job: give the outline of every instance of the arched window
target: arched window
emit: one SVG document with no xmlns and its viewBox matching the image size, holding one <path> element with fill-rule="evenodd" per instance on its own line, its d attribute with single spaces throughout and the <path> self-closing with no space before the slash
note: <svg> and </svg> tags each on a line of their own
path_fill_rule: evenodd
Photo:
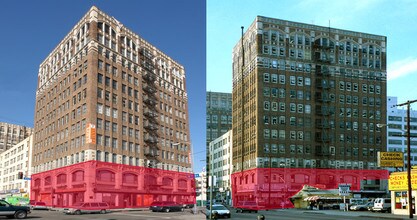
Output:
<svg viewBox="0 0 417 220">
<path fill-rule="evenodd" d="M 72 174 L 72 181 L 75 182 L 80 182 L 84 180 L 84 171 L 78 170 L 80 171 L 77 171 L 73 173 Z"/>
<path fill-rule="evenodd" d="M 49 176 L 45 178 L 45 186 L 50 186 L 52 183 L 52 178 Z"/>
<path fill-rule="evenodd" d="M 97 174 L 96 176 L 98 181 L 111 182 L 115 182 L 115 173 L 111 172 L 113 171 L 105 170 L 99 170 L 98 172 L 97 170 Z"/>
<path fill-rule="evenodd" d="M 138 176 L 136 174 L 128 173 L 124 173 L 123 176 L 123 183 L 133 184 L 137 184 L 138 183 L 137 179 L 138 181 Z"/>
<path fill-rule="evenodd" d="M 173 186 L 173 182 L 172 178 L 167 177 L 163 177 L 163 181 L 162 182 L 163 186 Z"/>
<path fill-rule="evenodd" d="M 187 188 L 187 181 L 183 179 L 179 179 L 178 182 L 178 187 L 181 188 Z"/>
<path fill-rule="evenodd" d="M 66 174 L 61 174 L 57 176 L 57 182 L 56 180 L 57 184 L 66 184 L 67 176 Z"/>
</svg>

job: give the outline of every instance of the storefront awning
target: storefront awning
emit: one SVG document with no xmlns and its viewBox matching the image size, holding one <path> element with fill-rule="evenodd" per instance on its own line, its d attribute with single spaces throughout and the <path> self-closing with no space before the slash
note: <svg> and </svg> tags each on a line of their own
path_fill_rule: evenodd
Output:
<svg viewBox="0 0 417 220">
<path fill-rule="evenodd" d="M 302 200 L 306 201 L 310 201 L 325 200 L 332 200 L 343 199 L 340 197 L 332 197 L 316 196 L 309 196 L 311 197 L 307 197 Z"/>
</svg>

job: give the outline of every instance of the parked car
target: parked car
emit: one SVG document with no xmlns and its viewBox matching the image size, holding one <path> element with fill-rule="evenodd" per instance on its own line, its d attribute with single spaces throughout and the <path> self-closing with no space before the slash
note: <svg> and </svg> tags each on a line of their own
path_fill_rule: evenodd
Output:
<svg viewBox="0 0 417 220">
<path fill-rule="evenodd" d="M 157 202 L 153 202 L 150 206 L 150 210 L 153 212 L 158 212 L 156 211 L 162 212 L 179 211 L 183 212 L 184 210 L 184 209 L 183 205 L 175 203 L 176 202 L 170 201 L 161 201 Z"/>
<path fill-rule="evenodd" d="M 26 206 L 15 206 L 3 200 L 0 200 L 0 216 L 6 216 L 9 218 L 23 219 L 27 217 L 27 214 L 31 213 L 30 207 Z"/>
<path fill-rule="evenodd" d="M 64 208 L 64 211 L 62 211 L 66 214 L 75 214 L 77 215 L 89 213 L 98 213 L 105 214 L 109 209 L 110 208 L 108 204 L 104 202 L 84 202 L 86 203 L 82 203 L 76 204 L 73 206 L 69 208 Z"/>
<path fill-rule="evenodd" d="M 389 212 L 391 212 L 391 199 L 389 198 L 378 198 L 374 200 L 374 205 L 372 211 Z"/>
<path fill-rule="evenodd" d="M 370 207 L 373 207 L 374 203 L 375 202 L 368 202 L 364 204 L 352 204 L 349 208 L 350 210 L 357 211 L 364 211 L 369 210 Z"/>
<path fill-rule="evenodd" d="M 45 202 L 39 202 L 31 201 L 30 204 L 31 209 L 36 210 L 49 210 L 49 206 L 48 208 Z"/>
<path fill-rule="evenodd" d="M 194 204 L 186 203 L 182 205 L 184 208 L 194 208 Z"/>
<path fill-rule="evenodd" d="M 218 218 L 219 217 L 231 218 L 231 214 L 230 210 L 227 209 L 224 205 L 218 204 L 213 204 L 212 207 L 212 216 L 215 212 L 216 213 Z M 206 214 L 207 217 L 211 216 L 210 215 L 210 209 L 207 209 Z"/>
<path fill-rule="evenodd" d="M 237 203 L 239 204 L 236 206 L 236 210 L 237 214 L 239 211 L 240 213 L 245 212 L 249 212 L 249 213 L 253 212 L 257 213 L 261 208 L 255 201 L 242 201 Z"/>
</svg>

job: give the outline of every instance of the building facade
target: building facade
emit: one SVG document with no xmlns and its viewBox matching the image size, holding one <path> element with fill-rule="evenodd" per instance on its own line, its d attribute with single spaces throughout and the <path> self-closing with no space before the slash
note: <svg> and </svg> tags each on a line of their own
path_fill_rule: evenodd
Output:
<svg viewBox="0 0 417 220">
<path fill-rule="evenodd" d="M 42 173 L 37 184 L 38 192 L 35 196 L 41 198 L 42 190 L 56 190 L 45 185 L 48 175 L 44 173 L 54 169 L 63 168 L 94 160 L 93 169 L 98 177 L 103 167 L 100 162 L 117 164 L 138 167 L 156 168 L 167 171 L 184 172 L 191 172 L 191 156 L 186 85 L 184 67 L 127 28 L 117 20 L 93 6 L 40 65 L 36 95 L 33 161 L 34 173 Z M 84 190 L 84 194 L 77 195 L 72 201 L 99 199 L 98 188 L 87 184 L 87 188 L 73 188 L 78 192 Z M 44 199 L 56 204 L 63 205 L 53 193 L 45 193 L 50 196 Z M 169 173 L 170 182 L 177 182 L 181 180 Z M 164 176 L 155 176 L 157 184 L 164 182 Z M 108 175 L 114 176 L 117 169 L 109 168 Z M 56 184 L 59 176 L 52 176 L 52 182 Z M 124 206 L 124 202 L 117 202 L 116 206 Z M 141 173 L 135 171 L 132 178 Z M 162 199 L 155 194 L 154 200 Z M 145 204 L 141 201 L 137 203 L 133 204 Z M 60 175 L 55 171 L 53 175 Z M 122 196 L 117 196 L 119 201 Z"/>
<path fill-rule="evenodd" d="M 256 199 L 241 194 L 240 200 L 258 200 L 266 206 L 273 206 L 277 203 L 287 203 L 288 189 L 292 192 L 300 190 L 303 184 L 318 184 L 325 188 L 336 187 L 338 183 L 352 183 L 352 190 L 359 190 L 363 178 L 378 179 L 387 178 L 386 170 L 377 170 L 377 152 L 385 150 L 386 135 L 375 125 L 386 121 L 386 37 L 382 36 L 294 22 L 258 16 L 242 36 L 233 50 L 233 168 L 235 184 L 241 185 L 241 189 L 249 189 L 244 183 L 252 183 L 251 187 L 258 187 L 259 193 Z M 374 177 L 365 177 L 365 170 L 375 170 Z M 282 195 L 274 194 L 278 190 L 283 191 Z M 324 169 L 333 171 L 321 173 Z M 340 172 L 335 170 L 345 170 L 350 172 Z M 255 173 L 244 173 L 250 170 Z M 286 169 L 282 174 L 280 169 Z"/>
<path fill-rule="evenodd" d="M 3 122 L 0 122 L 0 153 L 11 148 L 28 137 L 32 134 L 32 128 L 27 127 Z"/>
<path fill-rule="evenodd" d="M 199 173 L 199 176 L 195 178 L 196 182 L 196 197 L 197 205 L 200 206 L 204 207 L 208 197 L 207 196 L 207 186 L 206 188 L 207 182 L 207 174 L 205 170 L 203 170 L 203 171 Z"/>
<path fill-rule="evenodd" d="M 405 168 L 407 165 L 407 161 L 406 159 L 408 154 L 407 149 L 407 141 L 405 136 L 407 128 L 407 109 L 397 107 L 398 101 L 397 97 L 392 97 L 388 96 L 387 99 L 387 126 L 381 129 L 386 129 L 387 141 L 387 151 L 392 152 L 404 152 L 404 162 Z M 417 111 L 410 109 L 410 137 L 417 137 Z M 411 138 L 410 144 L 411 150 L 411 166 L 417 165 L 417 141 Z"/>
<path fill-rule="evenodd" d="M 206 95 L 206 148 L 206 153 L 209 152 L 209 146 L 211 142 L 224 134 L 229 131 L 232 127 L 232 94 L 228 93 L 214 92 L 208 91 Z M 206 160 L 206 166 L 207 172 L 210 172 L 211 167 L 209 163 L 209 154 L 207 153 Z"/>
<path fill-rule="evenodd" d="M 16 144 L 11 148 L 5 151 L 0 154 L 0 197 L 3 198 L 7 196 L 14 195 L 26 197 L 29 198 L 30 186 L 30 179 L 32 172 L 31 166 L 32 158 L 31 153 L 33 146 L 33 134 L 28 137 L 20 142 Z"/>
<path fill-rule="evenodd" d="M 206 97 L 206 108 L 207 118 L 206 122 L 207 126 L 207 130 L 206 141 L 208 146 L 210 142 L 221 136 L 227 132 L 232 128 L 232 94 L 230 93 L 211 92 L 207 92 Z"/>
<path fill-rule="evenodd" d="M 209 150 L 208 152 L 210 164 L 210 168 L 212 169 L 212 173 L 209 174 L 215 177 L 211 188 L 213 191 L 212 196 L 213 196 L 212 200 L 222 201 L 227 204 L 231 205 L 231 182 L 230 178 L 232 170 L 232 163 L 231 165 L 232 157 L 232 130 L 230 130 L 224 134 L 211 142 L 209 146 Z"/>
</svg>

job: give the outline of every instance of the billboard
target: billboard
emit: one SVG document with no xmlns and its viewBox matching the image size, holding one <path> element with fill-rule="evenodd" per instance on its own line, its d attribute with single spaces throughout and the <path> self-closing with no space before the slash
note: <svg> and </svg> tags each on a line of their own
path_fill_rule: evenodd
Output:
<svg viewBox="0 0 417 220">
<path fill-rule="evenodd" d="M 403 152 L 378 152 L 378 158 L 377 156 L 378 162 L 378 167 L 404 167 L 404 161 Z"/>
</svg>

